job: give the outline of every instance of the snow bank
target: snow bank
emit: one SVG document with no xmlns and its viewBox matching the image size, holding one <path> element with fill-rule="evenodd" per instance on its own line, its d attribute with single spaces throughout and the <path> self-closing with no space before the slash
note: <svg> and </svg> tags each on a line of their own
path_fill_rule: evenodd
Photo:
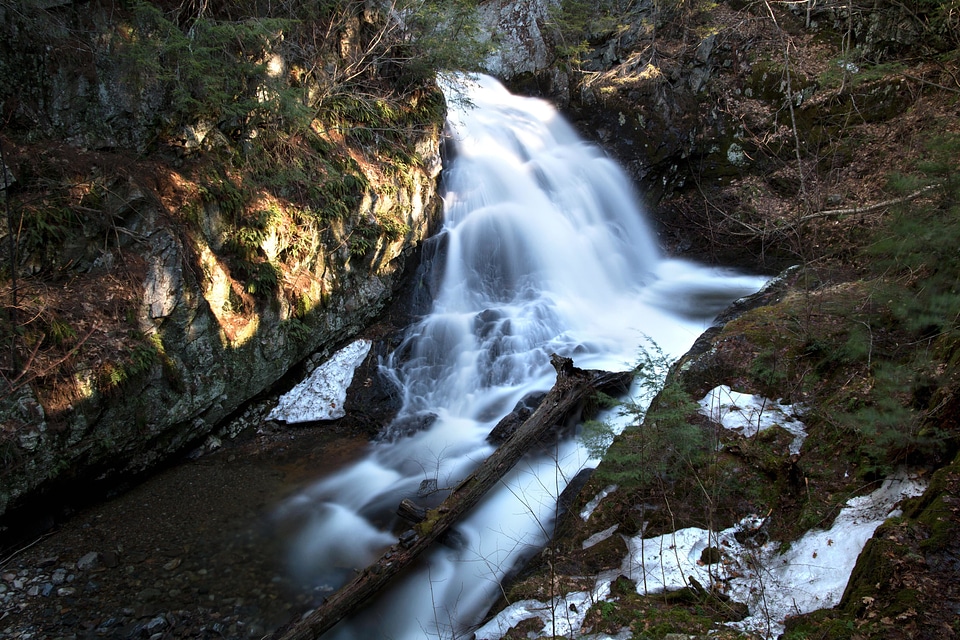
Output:
<svg viewBox="0 0 960 640">
<path fill-rule="evenodd" d="M 840 600 L 859 555 L 867 541 L 883 521 L 901 513 L 896 507 L 902 499 L 922 495 L 926 483 L 900 474 L 886 479 L 878 490 L 866 496 L 852 498 L 837 517 L 829 530 L 811 530 L 782 554 L 776 552 L 780 544 L 771 542 L 756 550 L 742 550 L 736 556 L 742 576 L 731 580 L 729 594 L 733 599 L 746 603 L 750 609 L 750 617 L 732 626 L 776 638 L 783 630 L 783 621 L 788 616 L 836 606 Z"/>
<path fill-rule="evenodd" d="M 639 536 L 627 539 L 628 553 L 620 569 L 600 575 L 592 592 L 576 592 L 554 600 L 552 604 L 531 600 L 515 603 L 500 613 L 477 631 L 476 640 L 497 640 L 520 621 L 537 616 L 546 623 L 540 637 L 552 635 L 577 637 L 589 605 L 609 598 L 611 582 L 622 574 L 635 581 L 638 593 L 654 593 L 679 589 L 689 585 L 688 578 L 693 577 L 705 587 L 716 586 L 733 599 L 748 605 L 751 616 L 731 626 L 773 639 L 783 632 L 783 620 L 788 616 L 834 606 L 839 602 L 855 563 L 866 542 L 885 519 L 898 514 L 897 503 L 906 498 L 920 495 L 926 486 L 903 473 L 886 480 L 878 490 L 868 495 L 849 500 L 829 530 L 811 530 L 782 554 L 776 541 L 758 545 L 741 544 L 736 537 L 737 532 L 751 532 L 760 528 L 764 521 L 754 515 L 725 531 L 713 532 L 697 528 L 682 529 L 659 537 L 644 539 Z M 720 561 L 708 565 L 701 561 L 702 552 L 710 546 L 720 551 Z"/>
<path fill-rule="evenodd" d="M 535 600 L 526 600 L 515 603 L 500 613 L 475 632 L 475 640 L 499 640 L 514 626 L 527 619 L 538 618 L 545 624 L 539 637 L 579 637 L 579 631 L 587 612 L 592 604 L 608 599 L 610 592 L 611 580 L 599 581 L 592 592 L 575 592 L 554 599 L 552 603 L 545 603 Z"/>
<path fill-rule="evenodd" d="M 278 404 L 268 415 L 267 419 L 296 423 L 338 419 L 345 415 L 344 406 L 347 390 L 352 381 L 355 370 L 364 361 L 371 347 L 370 340 L 357 340 L 339 351 L 320 366 L 309 376 L 280 398 Z"/>
<path fill-rule="evenodd" d="M 791 416 L 803 411 L 802 405 L 783 405 L 776 401 L 734 391 L 729 386 L 721 385 L 710 391 L 699 402 L 701 412 L 727 429 L 739 432 L 746 437 L 751 437 L 759 432 L 774 426 L 780 426 L 793 435 L 794 439 L 789 448 L 791 454 L 799 454 L 801 446 L 807 435 L 805 425 Z"/>
</svg>

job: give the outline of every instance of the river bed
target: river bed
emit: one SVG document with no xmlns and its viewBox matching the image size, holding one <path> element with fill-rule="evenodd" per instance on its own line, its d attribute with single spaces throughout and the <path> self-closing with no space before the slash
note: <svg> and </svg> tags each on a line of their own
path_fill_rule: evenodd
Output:
<svg viewBox="0 0 960 640">
<path fill-rule="evenodd" d="M 0 638 L 34 639 L 107 638 L 259 638 L 298 617 L 324 596 L 290 580 L 283 559 L 283 536 L 271 519 L 272 508 L 283 498 L 316 478 L 320 469 L 331 472 L 362 455 L 367 439 L 329 427 L 249 431 L 202 455 L 173 466 L 123 494 L 75 514 L 64 524 L 1 561 L 0 570 Z"/>
</svg>

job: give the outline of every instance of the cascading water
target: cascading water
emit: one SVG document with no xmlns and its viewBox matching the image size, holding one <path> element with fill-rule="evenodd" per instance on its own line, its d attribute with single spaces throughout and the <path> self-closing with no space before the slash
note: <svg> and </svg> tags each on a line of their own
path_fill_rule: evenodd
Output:
<svg viewBox="0 0 960 640">
<path fill-rule="evenodd" d="M 585 144 L 546 102 L 511 95 L 493 79 L 480 77 L 456 83 L 466 100 L 451 100 L 450 126 L 456 152 L 445 174 L 445 253 L 442 282 L 430 314 L 409 329 L 405 343 L 383 368 L 403 393 L 403 406 L 394 424 L 363 460 L 313 486 L 282 505 L 284 515 L 294 514 L 300 526 L 291 546 L 291 565 L 302 580 L 321 588 L 336 588 L 397 540 L 393 528 L 397 506 L 406 496 L 432 507 L 492 450 L 485 438 L 500 419 L 529 394 L 548 390 L 556 379 L 549 355 L 568 356 L 583 369 L 627 370 L 637 361 L 639 350 L 651 339 L 667 354 L 682 354 L 725 304 L 760 287 L 764 281 L 661 257 L 624 172 L 595 148 Z M 336 638 L 453 638 L 478 623 L 499 592 L 500 580 L 543 545 L 551 530 L 558 493 L 589 460 L 584 448 L 573 439 L 558 443 L 552 453 L 524 459 L 459 527 L 449 546 L 441 546 L 365 612 L 329 633 Z"/>
</svg>

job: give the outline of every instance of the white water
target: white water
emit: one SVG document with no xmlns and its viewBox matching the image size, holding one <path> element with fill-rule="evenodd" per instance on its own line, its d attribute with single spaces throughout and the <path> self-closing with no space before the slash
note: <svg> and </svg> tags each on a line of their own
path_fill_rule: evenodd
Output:
<svg viewBox="0 0 960 640">
<path fill-rule="evenodd" d="M 426 430 L 387 438 L 371 447 L 367 458 L 311 487 L 282 506 L 283 518 L 299 523 L 290 551 L 290 565 L 301 579 L 321 590 L 335 588 L 394 543 L 395 508 L 405 496 L 429 507 L 438 504 L 443 492 L 417 497 L 421 482 L 435 479 L 440 489 L 452 487 L 492 451 L 484 439 L 496 423 L 529 393 L 549 390 L 556 375 L 548 360 L 552 352 L 572 358 L 579 368 L 627 370 L 649 337 L 667 354 L 682 354 L 726 303 L 758 289 L 764 280 L 662 258 L 624 172 L 598 150 L 584 143 L 546 102 L 510 95 L 492 79 L 480 78 L 466 88 L 471 107 L 451 102 L 450 122 L 457 153 L 446 174 L 446 250 L 442 283 L 430 314 L 409 330 L 407 341 L 384 369 L 402 388 L 403 408 L 395 424 L 397 435 L 420 416 L 437 416 Z M 559 443 L 551 454 L 524 459 L 495 491 L 458 528 L 458 544 L 439 547 L 381 600 L 330 633 L 336 638 L 452 638 L 476 626 L 498 594 L 502 577 L 542 546 L 552 527 L 557 495 L 589 459 L 575 439 Z"/>
</svg>

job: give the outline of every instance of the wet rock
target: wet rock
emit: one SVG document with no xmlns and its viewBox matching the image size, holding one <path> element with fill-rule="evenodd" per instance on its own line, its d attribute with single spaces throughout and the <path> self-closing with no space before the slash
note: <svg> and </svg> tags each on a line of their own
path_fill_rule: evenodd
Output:
<svg viewBox="0 0 960 640">
<path fill-rule="evenodd" d="M 423 521 L 426 517 L 427 510 L 424 506 L 418 505 L 408 498 L 401 501 L 396 514 L 411 524 L 416 524 Z"/>
<path fill-rule="evenodd" d="M 158 632 L 170 625 L 167 620 L 163 615 L 154 618 L 147 623 L 144 628 L 148 632 L 152 634 Z"/>
<path fill-rule="evenodd" d="M 122 621 L 117 618 L 110 618 L 100 623 L 101 624 L 96 628 L 97 633 L 104 634 L 108 632 L 112 628 L 122 625 Z"/>
<path fill-rule="evenodd" d="M 100 554 L 97 552 L 89 552 L 79 559 L 76 564 L 78 570 L 85 571 L 89 571 L 97 568 L 100 563 Z"/>
<path fill-rule="evenodd" d="M 411 436 L 428 428 L 435 422 L 438 416 L 430 411 L 413 415 L 399 417 L 387 427 L 383 431 L 377 438 L 378 441 L 389 442 L 393 442 L 399 439 Z"/>
<path fill-rule="evenodd" d="M 487 441 L 491 444 L 495 445 L 499 445 L 506 441 L 532 414 L 536 409 L 546 394 L 544 393 L 535 393 L 524 397 L 514 408 L 510 413 L 500 420 L 487 437 Z"/>
<path fill-rule="evenodd" d="M 407 530 L 399 536 L 399 541 L 401 545 L 405 548 L 409 548 L 416 542 L 417 538 L 417 534 L 412 530 Z"/>
<path fill-rule="evenodd" d="M 570 481 L 561 493 L 557 501 L 558 508 L 557 515 L 557 527 L 559 530 L 571 512 L 574 516 L 579 516 L 579 514 L 570 510 L 585 485 L 592 475 L 594 470 L 591 468 L 584 468 Z"/>
<path fill-rule="evenodd" d="M 455 551 L 460 551 L 466 548 L 469 542 L 466 536 L 459 529 L 450 529 L 441 536 L 440 543 L 445 546 Z"/>
<path fill-rule="evenodd" d="M 706 565 L 719 563 L 721 560 L 721 553 L 719 548 L 715 547 L 706 547 L 701 553 L 699 561 L 702 564 Z"/>
<path fill-rule="evenodd" d="M 137 595 L 138 600 L 142 601 L 146 601 L 153 600 L 159 597 L 161 593 L 158 589 L 154 588 L 148 588 L 139 592 Z"/>
<path fill-rule="evenodd" d="M 417 495 L 422 498 L 432 495 L 438 491 L 438 480 L 435 478 L 429 478 L 422 481 L 419 485 Z"/>
</svg>

